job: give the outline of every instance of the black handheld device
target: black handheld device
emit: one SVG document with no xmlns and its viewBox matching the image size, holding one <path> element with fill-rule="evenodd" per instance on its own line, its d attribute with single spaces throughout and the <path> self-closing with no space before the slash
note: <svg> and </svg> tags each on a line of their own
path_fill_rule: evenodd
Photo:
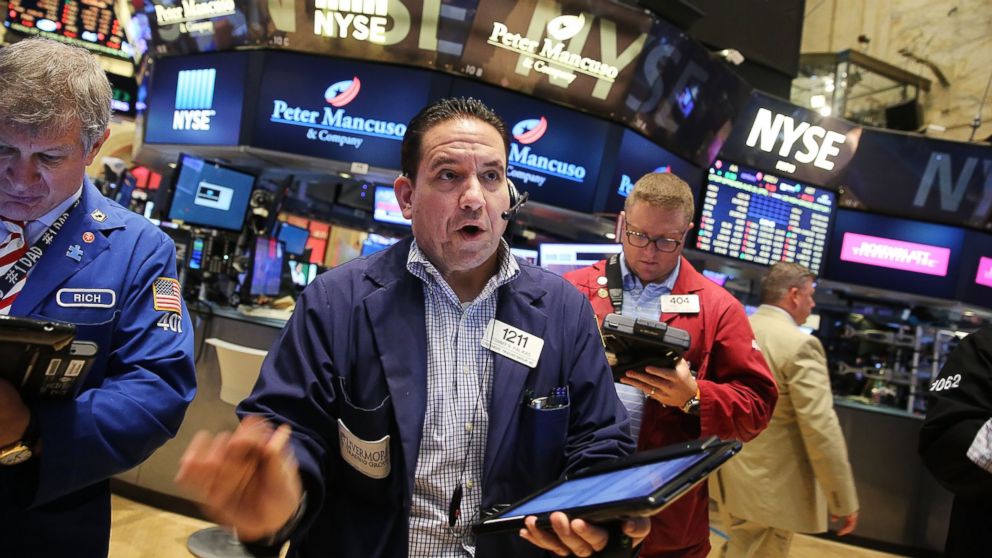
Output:
<svg viewBox="0 0 992 558">
<path fill-rule="evenodd" d="M 691 343 L 691 336 L 687 331 L 671 326 L 663 322 L 611 313 L 604 318 L 602 329 L 603 337 L 606 349 L 614 354 L 617 360 L 612 366 L 615 382 L 619 380 L 628 370 L 641 370 L 646 366 L 655 366 L 665 368 L 673 368 L 689 348 Z"/>
<path fill-rule="evenodd" d="M 594 523 L 608 523 L 630 518 L 653 515 L 686 493 L 739 451 L 742 445 L 739 440 L 723 441 L 712 437 L 630 455 L 588 468 L 554 483 L 523 499 L 483 518 L 472 527 L 476 534 L 502 533 L 519 530 L 527 516 L 536 516 L 540 527 L 550 527 L 550 514 L 558 510 L 572 518 L 581 518 Z"/>
<path fill-rule="evenodd" d="M 0 316 L 0 376 L 13 384 L 25 400 L 70 398 L 74 397 L 97 356 L 98 348 L 95 343 L 75 340 L 75 326 L 69 323 L 8 316 Z"/>
</svg>

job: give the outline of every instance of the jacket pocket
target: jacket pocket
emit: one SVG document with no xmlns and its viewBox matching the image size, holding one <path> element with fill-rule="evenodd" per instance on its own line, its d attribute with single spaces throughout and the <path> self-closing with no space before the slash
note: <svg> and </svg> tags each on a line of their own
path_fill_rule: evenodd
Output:
<svg viewBox="0 0 992 558">
<path fill-rule="evenodd" d="M 340 382 L 341 394 L 337 430 L 339 448 L 338 476 L 339 488 L 360 498 L 381 500 L 389 495 L 398 475 L 395 464 L 398 458 L 399 442 L 392 429 L 393 415 L 391 397 L 387 395 L 373 407 L 360 407 L 353 404 L 346 389 L 342 378 Z"/>
<path fill-rule="evenodd" d="M 563 469 L 570 413 L 570 405 L 549 409 L 536 409 L 525 404 L 521 419 L 519 440 L 523 445 L 517 446 L 520 455 L 529 457 L 531 461 L 522 464 L 526 472 L 526 478 L 541 477 L 536 484 L 542 486 L 557 478 L 557 472 Z"/>
</svg>

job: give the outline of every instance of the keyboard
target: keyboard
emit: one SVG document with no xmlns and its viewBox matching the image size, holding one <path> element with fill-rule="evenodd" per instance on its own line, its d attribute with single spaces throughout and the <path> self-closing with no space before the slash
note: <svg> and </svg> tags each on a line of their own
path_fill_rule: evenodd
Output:
<svg viewBox="0 0 992 558">
<path fill-rule="evenodd" d="M 248 306 L 242 305 L 237 308 L 238 312 L 246 316 L 272 319 L 286 321 L 291 317 L 293 311 L 293 307 L 286 309 L 279 309 L 263 306 Z"/>
</svg>

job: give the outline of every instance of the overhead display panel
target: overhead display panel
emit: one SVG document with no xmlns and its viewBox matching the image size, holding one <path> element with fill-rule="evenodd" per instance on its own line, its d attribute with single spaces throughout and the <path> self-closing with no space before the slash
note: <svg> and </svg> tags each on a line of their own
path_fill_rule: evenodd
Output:
<svg viewBox="0 0 992 558">
<path fill-rule="evenodd" d="M 40 35 L 63 42 L 88 49 L 100 54 L 118 58 L 130 59 L 132 54 L 130 45 L 126 42 L 123 29 L 114 12 L 113 2 L 109 0 L 89 0 L 82 2 L 75 0 L 9 0 L 4 23 L 5 27 L 24 34 Z"/>
<path fill-rule="evenodd" d="M 249 142 L 252 146 L 342 161 L 358 162 L 389 169 L 400 169 L 400 146 L 408 121 L 429 103 L 433 74 L 404 68 L 340 59 L 323 58 L 285 52 L 271 52 L 266 55 L 254 118 L 254 126 Z"/>
<path fill-rule="evenodd" d="M 780 175 L 835 189 L 839 177 L 851 161 L 858 147 L 862 132 L 862 128 L 844 120 L 827 117 L 760 92 L 753 92 L 747 106 L 735 120 L 732 133 L 721 149 L 721 157 L 759 168 L 769 169 Z"/>
<path fill-rule="evenodd" d="M 701 210 L 697 225 L 695 247 L 699 250 L 764 265 L 771 265 L 780 261 L 798 262 L 818 274 L 823 263 L 832 215 L 836 205 L 835 194 L 830 191 L 765 173 L 758 170 L 718 159 L 709 169 L 706 186 L 700 199 Z"/>
<path fill-rule="evenodd" d="M 836 216 L 825 277 L 834 280 L 895 291 L 954 300 L 956 295 L 965 230 L 948 226 L 883 216 L 870 213 L 841 209 Z"/>
<path fill-rule="evenodd" d="M 209 145 L 235 145 L 239 144 L 248 53 L 219 53 L 196 56 L 163 58 L 156 61 L 153 68 L 148 108 L 145 118 L 145 139 L 146 143 Z"/>
<path fill-rule="evenodd" d="M 700 168 L 669 152 L 637 133 L 630 130 L 624 130 L 617 156 L 616 166 L 608 183 L 609 191 L 606 196 L 605 211 L 617 213 L 623 209 L 625 201 L 637 180 L 643 175 L 653 172 L 670 172 L 687 182 L 699 204 L 699 192 L 702 173 Z"/>
<path fill-rule="evenodd" d="M 987 309 L 992 309 L 992 234 L 975 231 L 966 231 L 964 247 L 962 258 L 960 283 L 958 299 L 964 302 L 981 306 Z"/>
<path fill-rule="evenodd" d="M 610 123 L 528 97 L 464 80 L 457 80 L 452 89 L 453 96 L 474 97 L 484 101 L 505 120 L 511 135 L 507 174 L 521 192 L 529 191 L 532 200 L 578 211 L 591 212 Z"/>
</svg>

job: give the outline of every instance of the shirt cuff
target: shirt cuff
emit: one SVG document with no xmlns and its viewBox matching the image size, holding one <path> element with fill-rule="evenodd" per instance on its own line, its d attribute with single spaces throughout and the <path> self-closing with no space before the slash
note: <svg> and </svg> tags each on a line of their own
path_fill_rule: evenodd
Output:
<svg viewBox="0 0 992 558">
<path fill-rule="evenodd" d="M 992 419 L 990 419 L 980 428 L 967 452 L 967 457 L 978 466 L 988 472 L 992 473 Z"/>
</svg>

